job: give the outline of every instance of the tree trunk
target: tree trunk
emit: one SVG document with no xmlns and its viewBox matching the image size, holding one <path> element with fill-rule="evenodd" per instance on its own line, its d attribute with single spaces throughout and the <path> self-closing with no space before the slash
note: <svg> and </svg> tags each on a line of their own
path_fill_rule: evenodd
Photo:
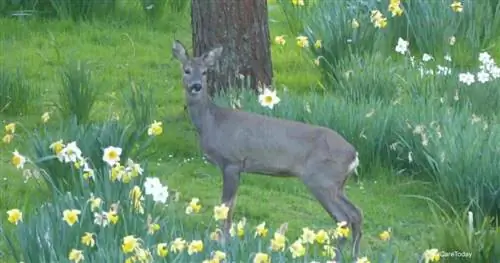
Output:
<svg viewBox="0 0 500 263">
<path fill-rule="evenodd" d="M 197 56 L 219 45 L 223 46 L 224 50 L 221 58 L 216 67 L 217 78 L 213 71 L 208 74 L 208 84 L 209 94 L 213 95 L 222 89 L 238 86 L 244 83 L 249 83 L 251 89 L 257 90 L 259 84 L 266 86 L 271 84 L 272 78 L 272 66 L 270 48 L 270 40 L 268 23 L 267 0 L 192 0 L 192 28 L 193 54 Z"/>
</svg>

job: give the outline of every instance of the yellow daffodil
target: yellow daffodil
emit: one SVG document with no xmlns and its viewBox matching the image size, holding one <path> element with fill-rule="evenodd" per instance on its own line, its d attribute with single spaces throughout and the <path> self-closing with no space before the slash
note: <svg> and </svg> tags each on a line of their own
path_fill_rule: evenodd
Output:
<svg viewBox="0 0 500 263">
<path fill-rule="evenodd" d="M 254 258 L 253 263 L 270 263 L 271 261 L 269 255 L 265 253 L 259 252 L 258 254 L 257 252 Z"/>
<path fill-rule="evenodd" d="M 191 202 L 190 202 L 186 208 L 186 214 L 199 213 L 200 209 L 201 209 L 201 205 L 199 203 L 199 199 L 197 198 L 192 198 Z"/>
<path fill-rule="evenodd" d="M 10 123 L 6 125 L 5 128 L 6 133 L 14 134 L 16 129 L 16 124 L 14 123 Z"/>
<path fill-rule="evenodd" d="M 229 206 L 228 208 L 225 204 L 222 204 L 222 205 L 214 207 L 214 214 L 213 216 L 215 220 L 220 221 L 218 220 L 223 220 L 227 219 L 229 210 Z"/>
<path fill-rule="evenodd" d="M 181 238 L 176 238 L 171 244 L 171 248 L 170 250 L 175 253 L 179 253 L 183 251 L 184 250 L 186 245 L 186 241 Z"/>
<path fill-rule="evenodd" d="M 461 2 L 459 1 L 452 1 L 454 2 L 450 5 L 453 11 L 456 12 L 462 12 L 463 10 L 463 6 Z"/>
<path fill-rule="evenodd" d="M 129 253 L 134 252 L 139 245 L 139 239 L 135 237 L 132 235 L 128 235 L 123 238 L 122 249 L 124 253 Z"/>
<path fill-rule="evenodd" d="M 359 23 L 356 19 L 352 19 L 351 22 L 351 26 L 354 30 L 355 29 L 359 28 L 360 24 Z"/>
<path fill-rule="evenodd" d="M 167 243 L 160 243 L 158 244 L 157 245 L 157 255 L 161 257 L 166 257 L 168 255 L 168 251 L 169 252 Z"/>
<path fill-rule="evenodd" d="M 119 218 L 118 213 L 117 215 L 116 211 L 111 210 L 107 213 L 107 217 L 110 223 L 112 224 L 116 224 L 118 222 Z"/>
<path fill-rule="evenodd" d="M 283 234 L 277 232 L 273 234 L 275 235 L 271 241 L 271 247 L 272 251 L 284 251 L 285 246 L 286 238 Z"/>
<path fill-rule="evenodd" d="M 102 203 L 102 199 L 98 197 L 95 197 L 92 195 L 87 202 L 89 202 L 90 203 L 91 211 L 94 212 L 100 208 Z"/>
<path fill-rule="evenodd" d="M 268 231 L 268 230 L 265 226 L 265 224 L 267 223 L 263 222 L 256 227 L 255 237 L 259 236 L 261 237 L 265 237 L 267 235 Z"/>
<path fill-rule="evenodd" d="M 295 258 L 304 256 L 306 251 L 305 247 L 303 245 L 301 239 L 297 240 L 289 247 L 290 252 L 292 253 L 292 257 Z"/>
<path fill-rule="evenodd" d="M 285 45 L 286 42 L 285 37 L 284 35 L 279 35 L 281 36 L 276 36 L 275 39 L 274 38 L 276 44 L 281 45 Z"/>
<path fill-rule="evenodd" d="M 337 227 L 335 231 L 335 237 L 339 237 L 344 238 L 348 236 L 350 231 L 350 230 L 348 227 L 347 222 L 343 221 L 338 223 L 337 222 Z"/>
<path fill-rule="evenodd" d="M 358 258 L 356 261 L 356 263 L 370 263 L 370 262 L 367 257 L 361 257 L 363 258 Z"/>
<path fill-rule="evenodd" d="M 335 258 L 336 254 L 335 249 L 336 248 L 330 245 L 324 245 L 323 248 L 322 255 L 327 257 L 330 258 Z"/>
<path fill-rule="evenodd" d="M 63 211 L 63 220 L 70 226 L 74 225 L 77 221 L 78 223 L 78 217 L 81 213 L 81 211 L 77 209 L 72 209 L 68 210 L 68 209 Z"/>
<path fill-rule="evenodd" d="M 297 6 L 304 6 L 304 0 L 291 0 L 292 4 L 292 5 Z"/>
<path fill-rule="evenodd" d="M 389 5 L 388 10 L 391 12 L 393 17 L 396 16 L 401 16 L 403 13 L 403 8 L 402 10 L 400 0 L 391 0 Z"/>
<path fill-rule="evenodd" d="M 87 246 L 93 247 L 95 244 L 94 235 L 93 233 L 85 232 L 85 233 L 81 238 L 81 243 Z"/>
<path fill-rule="evenodd" d="M 379 238 L 383 241 L 385 241 L 389 240 L 391 236 L 390 231 L 391 233 L 390 229 L 388 230 L 386 230 L 379 234 Z"/>
<path fill-rule="evenodd" d="M 160 229 L 160 225 L 156 223 L 151 223 L 153 224 L 149 224 L 148 227 L 148 234 L 152 235 Z"/>
<path fill-rule="evenodd" d="M 429 249 L 424 252 L 424 257 L 425 263 L 432 262 L 438 262 L 440 259 L 440 254 L 438 250 L 438 249 L 433 248 L 435 249 Z"/>
<path fill-rule="evenodd" d="M 22 222 L 22 218 L 23 218 L 22 212 L 18 209 L 12 209 L 7 211 L 8 218 L 7 220 L 11 223 L 16 225 L 20 222 Z"/>
<path fill-rule="evenodd" d="M 195 240 L 191 242 L 188 247 L 188 254 L 191 255 L 203 251 L 203 242 L 200 240 Z"/>
<path fill-rule="evenodd" d="M 68 259 L 73 262 L 75 263 L 79 263 L 79 262 L 84 260 L 83 252 L 82 250 L 72 249 L 69 254 Z"/>
<path fill-rule="evenodd" d="M 296 38 L 297 40 L 297 45 L 302 48 L 306 48 L 310 46 L 309 45 L 308 37 L 304 36 L 300 36 Z"/>
<path fill-rule="evenodd" d="M 11 159 L 11 163 L 18 169 L 22 169 L 23 168 L 26 161 L 26 158 L 20 154 L 19 153 L 17 150 L 15 150 Z"/>
<path fill-rule="evenodd" d="M 316 235 L 314 231 L 308 228 L 303 228 L 302 230 L 303 232 L 301 237 L 301 241 L 302 239 L 303 243 L 306 243 L 313 244 L 315 240 Z"/>
<path fill-rule="evenodd" d="M 42 114 L 41 118 L 43 123 L 47 123 L 50 119 L 50 113 L 48 112 L 46 112 Z"/>
<path fill-rule="evenodd" d="M 222 234 L 222 230 L 218 228 L 214 230 L 210 235 L 210 239 L 216 241 L 220 240 Z"/>
<path fill-rule="evenodd" d="M 315 240 L 318 244 L 329 244 L 329 238 L 328 234 L 325 230 L 321 229 L 316 233 Z"/>
<path fill-rule="evenodd" d="M 6 134 L 2 139 L 3 143 L 8 144 L 10 144 L 14 138 L 14 135 L 10 134 Z"/>
<path fill-rule="evenodd" d="M 315 48 L 318 49 L 322 47 L 322 41 L 320 40 L 316 40 L 315 44 L 314 45 Z"/>
<path fill-rule="evenodd" d="M 155 120 L 150 126 L 148 129 L 148 135 L 151 136 L 157 136 L 162 134 L 163 133 L 162 122 L 158 122 Z"/>
</svg>

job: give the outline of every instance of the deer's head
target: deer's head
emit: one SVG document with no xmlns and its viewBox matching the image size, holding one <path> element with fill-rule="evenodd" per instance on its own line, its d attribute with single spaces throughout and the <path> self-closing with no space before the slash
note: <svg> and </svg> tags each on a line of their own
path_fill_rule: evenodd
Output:
<svg viewBox="0 0 500 263">
<path fill-rule="evenodd" d="M 222 46 L 213 49 L 204 53 L 198 57 L 190 57 L 187 52 L 183 44 L 179 41 L 175 39 L 172 50 L 174 57 L 180 61 L 182 66 L 183 84 L 185 91 L 190 100 L 196 100 L 202 98 L 202 94 L 207 94 L 207 70 L 215 65 L 215 63 L 220 57 L 223 50 Z"/>
</svg>

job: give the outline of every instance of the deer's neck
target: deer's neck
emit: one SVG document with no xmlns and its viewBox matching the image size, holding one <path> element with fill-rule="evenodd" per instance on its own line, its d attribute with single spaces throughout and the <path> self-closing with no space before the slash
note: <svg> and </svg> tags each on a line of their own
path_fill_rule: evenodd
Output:
<svg viewBox="0 0 500 263">
<path fill-rule="evenodd" d="M 218 107 L 206 96 L 202 100 L 196 101 L 188 101 L 188 108 L 191 120 L 197 131 L 200 135 L 207 132 L 214 126 L 214 114 Z"/>
</svg>

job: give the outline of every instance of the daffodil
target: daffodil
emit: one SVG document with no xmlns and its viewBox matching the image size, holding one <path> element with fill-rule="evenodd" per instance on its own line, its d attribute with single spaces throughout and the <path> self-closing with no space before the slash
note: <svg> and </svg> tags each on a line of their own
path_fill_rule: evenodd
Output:
<svg viewBox="0 0 500 263">
<path fill-rule="evenodd" d="M 225 204 L 222 204 L 222 205 L 214 207 L 214 219 L 218 221 L 227 219 L 229 210 L 229 206 L 228 208 Z"/>
<path fill-rule="evenodd" d="M 330 258 L 335 258 L 336 254 L 335 249 L 336 248 L 330 245 L 324 245 L 323 248 L 322 255 L 327 257 Z"/>
<path fill-rule="evenodd" d="M 275 232 L 274 235 L 273 239 L 271 241 L 271 250 L 274 251 L 284 251 L 286 239 L 284 235 L 278 232 Z"/>
<path fill-rule="evenodd" d="M 170 250 L 175 253 L 179 253 L 183 251 L 184 250 L 186 245 L 186 241 L 181 238 L 177 238 L 171 243 L 171 247 Z"/>
<path fill-rule="evenodd" d="M 383 241 L 385 241 L 389 240 L 391 235 L 390 234 L 391 230 L 390 232 L 390 228 L 389 230 L 386 230 L 379 234 L 379 238 Z"/>
<path fill-rule="evenodd" d="M 111 210 L 107 213 L 107 217 L 110 223 L 112 224 L 116 224 L 118 222 L 119 218 L 118 213 L 117 215 L 116 211 Z"/>
<path fill-rule="evenodd" d="M 169 252 L 167 243 L 158 243 L 156 247 L 157 255 L 161 257 L 166 257 L 168 255 L 168 251 Z"/>
<path fill-rule="evenodd" d="M 14 134 L 16 129 L 16 124 L 14 123 L 10 123 L 6 125 L 5 128 L 6 133 Z"/>
<path fill-rule="evenodd" d="M 222 235 L 222 230 L 218 228 L 216 228 L 212 233 L 211 231 L 210 238 L 210 239 L 216 241 L 220 240 L 220 239 Z"/>
<path fill-rule="evenodd" d="M 66 163 L 74 163 L 82 159 L 83 159 L 81 150 L 77 145 L 76 141 L 71 141 L 73 142 L 70 142 L 63 148 L 59 154 L 59 156 L 61 156 L 62 161 Z"/>
<path fill-rule="evenodd" d="M 237 236 L 239 237 L 243 237 L 245 233 L 245 228 L 244 230 L 246 223 L 246 218 L 244 217 L 237 223 L 236 232 Z"/>
<path fill-rule="evenodd" d="M 350 231 L 348 227 L 347 222 L 343 221 L 338 223 L 337 222 L 337 227 L 335 230 L 335 237 L 339 237 L 344 238 L 348 236 Z"/>
<path fill-rule="evenodd" d="M 425 263 L 434 262 L 438 262 L 440 259 L 440 254 L 438 250 L 439 249 L 432 248 L 434 249 L 429 249 L 424 252 L 423 257 L 424 257 Z"/>
<path fill-rule="evenodd" d="M 113 166 L 119 162 L 120 160 L 120 156 L 122 153 L 122 148 L 118 147 L 110 146 L 106 148 L 105 147 L 104 152 L 102 160 L 109 164 L 107 165 Z"/>
<path fill-rule="evenodd" d="M 285 45 L 286 42 L 285 37 L 284 35 L 279 35 L 281 36 L 276 36 L 275 39 L 274 38 L 276 44 L 281 45 Z"/>
<path fill-rule="evenodd" d="M 87 246 L 93 247 L 95 244 L 94 235 L 93 233 L 85 232 L 83 236 L 81 238 L 81 243 Z"/>
<path fill-rule="evenodd" d="M 291 0 L 292 4 L 292 5 L 297 6 L 304 6 L 304 0 Z"/>
<path fill-rule="evenodd" d="M 370 263 L 370 262 L 367 257 L 361 257 L 363 258 L 358 258 L 356 261 L 356 263 Z"/>
<path fill-rule="evenodd" d="M 315 44 L 314 45 L 315 48 L 318 49 L 322 47 L 322 41 L 320 40 L 316 40 Z"/>
<path fill-rule="evenodd" d="M 203 242 L 200 240 L 193 240 L 188 246 L 188 254 L 191 255 L 203 251 Z"/>
<path fill-rule="evenodd" d="M 162 134 L 163 133 L 162 122 L 158 122 L 155 120 L 150 126 L 147 131 L 149 136 L 157 136 Z"/>
<path fill-rule="evenodd" d="M 139 239 L 135 237 L 132 235 L 128 235 L 123 238 L 122 249 L 124 253 L 130 253 L 135 251 L 139 246 Z"/>
<path fill-rule="evenodd" d="M 359 28 L 360 25 L 358 21 L 355 19 L 355 18 L 351 20 L 351 26 L 354 30 L 355 29 Z"/>
<path fill-rule="evenodd" d="M 11 163 L 18 169 L 22 169 L 23 168 L 26 161 L 26 158 L 20 154 L 19 153 L 17 150 L 15 150 L 11 159 Z"/>
<path fill-rule="evenodd" d="M 276 96 L 276 90 L 272 91 L 267 88 L 265 88 L 262 94 L 260 94 L 258 98 L 259 102 L 263 107 L 267 107 L 271 109 L 273 109 L 274 105 L 278 104 L 280 102 L 280 98 Z"/>
<path fill-rule="evenodd" d="M 151 223 L 153 224 L 149 224 L 148 227 L 148 234 L 152 235 L 153 234 L 159 230 L 160 230 L 160 225 L 156 223 Z"/>
<path fill-rule="evenodd" d="M 43 123 L 47 123 L 50 119 L 50 113 L 48 112 L 46 112 L 42 114 L 41 118 Z"/>
<path fill-rule="evenodd" d="M 316 233 L 315 240 L 318 244 L 329 244 L 329 238 L 328 234 L 325 230 L 321 229 Z"/>
<path fill-rule="evenodd" d="M 60 154 L 62 150 L 63 150 L 65 146 L 62 139 L 57 141 L 53 142 L 49 147 L 58 157 L 61 162 L 62 160 L 62 156 Z"/>
<path fill-rule="evenodd" d="M 7 135 L 3 136 L 2 141 L 6 144 L 7 144 L 11 143 L 14 138 L 14 135 L 10 134 L 5 134 Z"/>
<path fill-rule="evenodd" d="M 253 263 L 270 263 L 271 261 L 269 255 L 265 253 L 259 252 L 258 254 L 257 252 L 254 258 Z"/>
<path fill-rule="evenodd" d="M 295 258 L 304 256 L 306 251 L 305 247 L 303 245 L 301 239 L 297 240 L 289 247 L 290 252 L 292 253 L 292 257 Z"/>
<path fill-rule="evenodd" d="M 63 220 L 70 226 L 74 225 L 77 221 L 78 223 L 78 217 L 81 213 L 81 211 L 77 209 L 71 209 L 69 210 L 67 209 L 63 211 Z"/>
<path fill-rule="evenodd" d="M 192 199 L 186 208 L 186 214 L 196 213 L 200 213 L 199 212 L 201 208 L 201 205 L 199 203 L 199 199 L 197 198 L 192 198 Z"/>
<path fill-rule="evenodd" d="M 225 259 L 226 259 L 226 253 L 225 253 L 221 251 L 218 250 L 213 253 L 213 259 L 216 260 L 221 261 Z"/>
<path fill-rule="evenodd" d="M 77 263 L 84 260 L 83 252 L 82 250 L 72 249 L 69 254 L 68 259 L 73 262 L 76 263 Z"/>
<path fill-rule="evenodd" d="M 459 1 L 452 1 L 454 2 L 450 5 L 453 11 L 456 12 L 462 12 L 463 10 L 463 6 L 461 2 Z"/>
<path fill-rule="evenodd" d="M 302 239 L 303 243 L 306 243 L 313 244 L 315 240 L 316 235 L 314 231 L 308 228 L 303 228 L 302 230 L 303 232 L 301 237 L 301 241 Z"/>
<path fill-rule="evenodd" d="M 297 45 L 302 48 L 306 48 L 310 46 L 309 45 L 308 37 L 304 36 L 300 36 L 296 38 L 297 42 Z"/>
<path fill-rule="evenodd" d="M 403 8 L 402 10 L 400 3 L 401 5 L 400 0 L 391 0 L 389 5 L 388 10 L 391 12 L 393 17 L 396 16 L 401 16 L 403 13 Z"/>
<path fill-rule="evenodd" d="M 87 202 L 89 202 L 91 207 L 91 211 L 93 212 L 97 210 L 101 206 L 102 202 L 102 199 L 98 197 L 94 197 L 92 194 L 91 196 Z"/>
<path fill-rule="evenodd" d="M 7 220 L 11 223 L 16 225 L 20 222 L 22 221 L 23 217 L 22 212 L 18 209 L 12 209 L 7 211 L 8 218 Z"/>
<path fill-rule="evenodd" d="M 268 231 L 268 230 L 265 226 L 265 224 L 267 223 L 263 222 L 257 226 L 256 229 L 255 236 L 265 237 L 267 235 Z"/>
</svg>

